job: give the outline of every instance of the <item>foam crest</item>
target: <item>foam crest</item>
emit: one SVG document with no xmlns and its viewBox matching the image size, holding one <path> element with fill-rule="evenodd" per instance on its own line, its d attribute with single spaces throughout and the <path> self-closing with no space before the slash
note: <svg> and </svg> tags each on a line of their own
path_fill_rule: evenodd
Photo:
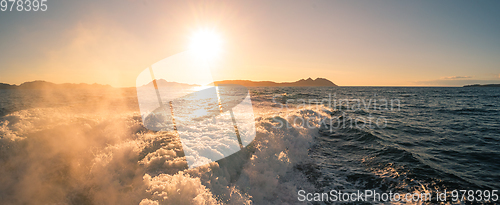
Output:
<svg viewBox="0 0 500 205">
<path fill-rule="evenodd" d="M 27 109 L 11 113 L 0 118 L 0 195 L 3 204 L 34 204 L 38 203 L 89 204 L 281 204 L 294 204 L 298 202 L 296 195 L 298 189 L 313 191 L 314 186 L 297 166 L 310 162 L 308 151 L 318 133 L 317 127 L 312 129 L 298 126 L 292 121 L 293 117 L 329 116 L 327 112 L 313 107 L 276 113 L 270 106 L 259 104 L 254 106 L 256 123 L 255 127 L 256 137 L 255 142 L 243 141 L 249 146 L 248 150 L 227 158 L 191 169 L 187 169 L 187 161 L 184 154 L 185 150 L 178 135 L 174 132 L 150 132 L 142 125 L 140 113 L 135 110 L 102 105 L 99 109 L 94 110 L 77 106 Z M 231 130 L 207 124 L 211 126 L 186 126 L 186 129 L 193 129 L 205 134 L 201 136 L 191 136 L 195 139 L 200 138 L 195 147 L 197 152 L 210 148 L 209 152 L 218 153 L 229 143 L 225 138 Z M 243 136 L 246 132 L 253 132 L 252 126 L 241 123 Z M 311 126 L 319 126 L 318 121 L 312 121 Z M 279 124 L 290 125 L 277 128 Z"/>
<path fill-rule="evenodd" d="M 148 185 L 147 192 L 153 195 L 151 199 L 142 199 L 141 204 L 146 204 L 152 201 L 161 204 L 177 204 L 181 205 L 186 204 L 186 205 L 193 204 L 197 205 L 212 204 L 219 204 L 217 200 L 213 197 L 211 191 L 201 184 L 200 178 L 194 178 L 182 172 L 180 172 L 174 175 L 162 174 L 153 178 L 147 174 L 143 177 L 147 185 Z"/>
</svg>

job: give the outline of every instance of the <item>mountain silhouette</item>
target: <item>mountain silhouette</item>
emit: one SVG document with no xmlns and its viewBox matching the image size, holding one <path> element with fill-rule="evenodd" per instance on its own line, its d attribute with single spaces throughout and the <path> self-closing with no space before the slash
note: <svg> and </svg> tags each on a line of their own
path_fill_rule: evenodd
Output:
<svg viewBox="0 0 500 205">
<path fill-rule="evenodd" d="M 500 84 L 483 84 L 485 85 L 477 84 L 474 84 L 470 85 L 465 85 L 462 87 L 500 87 Z"/>
<path fill-rule="evenodd" d="M 104 89 L 113 88 L 109 85 L 104 85 L 93 83 L 95 84 L 88 84 L 84 83 L 76 84 L 69 83 L 57 84 L 45 81 L 43 81 L 37 80 L 39 81 L 35 81 L 25 82 L 19 85 L 14 85 L 2 83 L 0 83 L 0 89 Z"/>
<path fill-rule="evenodd" d="M 248 87 L 305 87 L 309 86 L 314 87 L 333 87 L 338 86 L 326 78 L 317 78 L 314 80 L 309 78 L 307 79 L 301 79 L 297 81 L 293 82 L 287 82 L 279 83 L 271 81 L 261 81 L 239 80 L 233 80 L 215 81 L 214 85 L 235 84 L 240 85 Z M 68 83 L 58 84 L 53 83 L 45 81 L 38 80 L 36 81 L 25 82 L 19 85 L 15 85 L 3 83 L 0 83 L 0 89 L 108 89 L 113 87 L 109 85 L 79 83 L 79 84 Z M 163 79 L 159 79 L 155 81 L 159 87 L 190 87 L 201 86 L 194 84 L 187 84 L 175 82 L 169 82 Z M 153 82 L 151 82 L 142 86 L 153 86 Z"/>
<path fill-rule="evenodd" d="M 156 82 L 158 87 L 188 87 L 199 86 L 201 85 L 191 84 L 187 84 L 175 82 L 169 82 L 163 79 L 157 79 Z M 153 81 L 149 83 L 145 85 L 142 86 L 153 86 Z"/>
<path fill-rule="evenodd" d="M 329 80 L 324 78 L 317 78 L 314 80 L 310 78 L 307 79 L 301 79 L 297 81 L 293 82 L 288 82 L 278 83 L 271 81 L 261 81 L 239 80 L 229 80 L 219 81 L 213 82 L 217 85 L 230 84 L 235 84 L 244 86 L 249 87 L 310 87 L 333 87 L 338 86 Z"/>
</svg>

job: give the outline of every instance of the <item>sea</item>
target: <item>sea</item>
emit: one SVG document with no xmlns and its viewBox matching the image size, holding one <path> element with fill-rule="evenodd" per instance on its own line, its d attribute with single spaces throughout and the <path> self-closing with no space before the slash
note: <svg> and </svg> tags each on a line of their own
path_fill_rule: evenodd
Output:
<svg viewBox="0 0 500 205">
<path fill-rule="evenodd" d="M 135 88 L 79 90 L 0 90 L 0 204 L 267 204 L 499 204 L 500 176 L 500 89 L 484 87 L 249 87 L 255 120 L 256 138 L 238 161 L 214 162 L 191 169 L 187 168 L 181 142 L 173 131 L 154 131 L 146 129 L 142 121 Z"/>
</svg>

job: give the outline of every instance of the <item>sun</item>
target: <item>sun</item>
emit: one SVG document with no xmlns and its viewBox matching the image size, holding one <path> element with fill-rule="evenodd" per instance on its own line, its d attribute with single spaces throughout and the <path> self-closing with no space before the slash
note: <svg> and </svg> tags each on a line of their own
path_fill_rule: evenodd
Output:
<svg viewBox="0 0 500 205">
<path fill-rule="evenodd" d="M 219 34 L 212 30 L 204 29 L 198 31 L 191 36 L 189 49 L 196 53 L 198 56 L 208 60 L 212 60 L 219 55 L 222 49 L 222 40 Z"/>
</svg>

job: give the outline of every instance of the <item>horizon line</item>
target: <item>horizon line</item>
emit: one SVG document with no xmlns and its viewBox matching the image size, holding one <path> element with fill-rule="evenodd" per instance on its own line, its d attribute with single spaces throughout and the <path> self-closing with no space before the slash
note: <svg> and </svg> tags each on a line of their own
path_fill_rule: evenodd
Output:
<svg viewBox="0 0 500 205">
<path fill-rule="evenodd" d="M 335 84 L 338 86 L 330 86 L 333 87 L 463 87 L 467 85 L 473 85 L 475 84 L 457 85 L 339 85 Z M 0 82 L 0 84 L 6 84 L 14 86 L 19 86 L 25 83 L 34 82 L 43 82 L 50 83 L 58 85 L 67 84 L 72 84 L 76 85 L 80 84 L 95 85 L 109 86 L 113 88 L 133 88 L 137 86 L 113 86 L 109 84 L 102 84 L 94 82 L 93 83 L 81 82 L 70 82 L 56 83 L 44 80 L 34 80 L 32 81 L 26 81 L 22 83 L 18 84 L 12 84 L 4 82 Z M 294 83 L 289 81 L 285 82 L 279 82 L 268 80 L 263 80 L 259 81 L 255 80 L 249 80 L 235 79 L 237 80 L 231 79 L 233 80 L 221 80 L 215 81 L 213 82 L 228 81 L 242 81 L 263 82 L 286 83 Z M 257 87 L 275 87 L 273 86 L 254 86 Z M 289 86 L 292 87 L 304 87 L 302 86 Z M 303 80 L 305 80 L 303 78 L 296 81 Z M 323 78 L 321 79 L 325 79 L 329 80 L 327 78 Z M 479 84 L 482 85 L 486 85 L 484 84 Z M 329 87 L 327 86 L 322 86 L 325 87 Z M 316 86 L 312 86 L 310 87 L 314 87 Z M 317 79 L 321 77 L 316 78 Z"/>
</svg>

